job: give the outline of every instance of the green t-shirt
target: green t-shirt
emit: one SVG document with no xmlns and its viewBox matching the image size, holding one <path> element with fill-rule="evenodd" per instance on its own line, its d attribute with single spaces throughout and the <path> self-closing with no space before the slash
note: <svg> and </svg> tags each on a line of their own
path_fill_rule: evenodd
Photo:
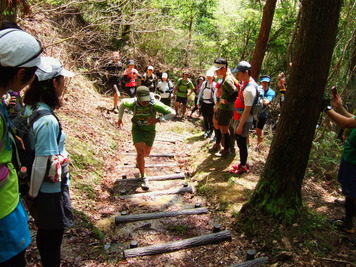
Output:
<svg viewBox="0 0 356 267">
<path fill-rule="evenodd" d="M 150 131 L 155 130 L 156 125 L 147 125 L 147 118 L 150 117 L 156 118 L 156 113 L 159 113 L 164 115 L 169 114 L 175 113 L 173 109 L 165 105 L 161 102 L 157 100 L 154 101 L 153 104 L 151 103 L 146 106 L 141 106 L 136 100 L 136 98 L 126 98 L 128 99 L 123 99 L 121 105 L 122 105 L 126 108 L 133 111 L 134 115 L 131 120 L 133 123 L 132 127 L 139 130 L 146 131 Z"/>
<path fill-rule="evenodd" d="M 351 164 L 356 165 L 356 128 L 353 128 L 351 132 L 349 137 L 345 143 L 344 149 L 343 152 L 343 157 L 346 162 Z M 356 116 L 354 118 L 356 121 Z"/>
<path fill-rule="evenodd" d="M 233 94 L 237 92 L 237 89 L 235 85 L 234 78 L 232 75 L 227 75 L 223 81 L 221 85 L 221 90 L 220 99 L 224 99 L 229 100 Z M 223 104 L 219 103 L 218 108 L 222 110 L 226 110 L 233 111 L 234 109 L 234 101 L 229 101 L 228 104 Z"/>
<path fill-rule="evenodd" d="M 193 84 L 189 79 L 186 81 L 181 78 L 180 78 L 177 83 L 176 86 L 178 87 L 176 95 L 180 97 L 187 97 L 188 93 L 188 89 L 194 90 L 194 86 Z"/>
<path fill-rule="evenodd" d="M 5 164 L 5 167 L 0 168 L 8 168 L 10 171 L 7 177 L 8 181 L 4 186 L 0 188 L 0 220 L 8 215 L 15 209 L 17 205 L 19 200 L 18 181 L 17 174 L 15 169 L 11 161 L 12 159 L 12 149 L 8 150 L 5 143 L 0 151 L 0 164 Z M 6 123 L 1 115 L 0 117 L 0 140 L 4 139 Z"/>
</svg>

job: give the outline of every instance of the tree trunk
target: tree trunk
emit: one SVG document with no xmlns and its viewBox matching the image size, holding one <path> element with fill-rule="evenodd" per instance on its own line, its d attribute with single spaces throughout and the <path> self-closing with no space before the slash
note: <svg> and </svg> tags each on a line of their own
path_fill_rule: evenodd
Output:
<svg viewBox="0 0 356 267">
<path fill-rule="evenodd" d="M 253 57 L 251 63 L 252 67 L 251 71 L 251 75 L 256 81 L 258 77 L 261 69 L 261 68 L 265 53 L 267 48 L 267 44 L 269 37 L 273 20 L 274 13 L 277 0 L 267 0 L 263 10 L 263 15 L 259 35 L 255 47 Z"/>
<path fill-rule="evenodd" d="M 242 209 L 241 214 L 255 207 L 287 222 L 291 222 L 294 217 L 298 215 L 302 205 L 301 188 L 308 160 L 316 125 L 321 111 L 322 98 L 326 84 L 335 41 L 341 4 L 342 0 L 327 1 L 321 0 L 302 0 L 303 11 L 300 30 L 297 37 L 296 52 L 290 77 L 288 90 L 282 112 L 282 116 L 272 143 L 265 167 L 260 179 L 250 200 Z"/>
</svg>

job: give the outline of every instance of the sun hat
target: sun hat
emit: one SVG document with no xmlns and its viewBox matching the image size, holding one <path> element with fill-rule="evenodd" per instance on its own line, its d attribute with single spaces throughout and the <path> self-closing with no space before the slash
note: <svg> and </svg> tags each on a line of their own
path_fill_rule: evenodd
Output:
<svg viewBox="0 0 356 267">
<path fill-rule="evenodd" d="M 45 66 L 45 68 L 43 69 L 39 67 L 38 68 L 35 73 L 39 81 L 51 80 L 52 79 L 56 77 L 61 75 L 67 77 L 73 77 L 74 73 L 70 71 L 64 69 L 61 61 L 52 57 L 42 57 L 42 61 Z M 47 70 L 50 69 L 50 71 Z"/>
<path fill-rule="evenodd" d="M 227 69 L 228 64 L 227 60 L 225 58 L 219 57 L 218 58 L 214 60 L 214 65 L 210 68 L 214 71 L 216 71 L 224 67 L 226 67 Z"/>
<path fill-rule="evenodd" d="M 168 78 L 168 74 L 167 73 L 163 73 L 162 76 L 162 78 Z"/>
<path fill-rule="evenodd" d="M 251 68 L 251 64 L 249 62 L 245 61 L 240 61 L 242 62 L 239 62 L 235 68 L 236 69 L 234 69 L 230 72 L 235 73 L 242 71 L 250 70 Z"/>
<path fill-rule="evenodd" d="M 41 43 L 31 35 L 19 29 L 13 28 L 8 28 L 0 31 L 0 66 L 7 67 L 21 67 L 25 68 L 36 67 L 34 66 L 45 68 L 42 64 L 40 55 L 43 49 Z"/>
<path fill-rule="evenodd" d="M 139 86 L 136 91 L 136 96 L 138 100 L 139 101 L 143 102 L 146 101 L 150 101 L 151 99 L 149 88 L 145 86 Z"/>
<path fill-rule="evenodd" d="M 260 78 L 260 82 L 268 82 L 268 84 L 271 80 L 269 76 L 263 76 Z"/>
<path fill-rule="evenodd" d="M 152 70 L 153 72 L 154 68 L 153 66 L 152 66 L 148 66 L 147 70 Z"/>
</svg>

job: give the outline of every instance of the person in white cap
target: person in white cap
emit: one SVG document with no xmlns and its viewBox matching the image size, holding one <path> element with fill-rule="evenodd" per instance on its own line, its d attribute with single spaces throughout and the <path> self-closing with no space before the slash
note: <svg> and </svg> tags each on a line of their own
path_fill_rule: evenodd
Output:
<svg viewBox="0 0 356 267">
<path fill-rule="evenodd" d="M 9 118 L 4 103 L 0 102 L 0 107 L 0 226 L 0 263 L 1 266 L 26 266 L 25 251 L 31 241 L 31 238 L 28 226 L 28 216 L 19 195 L 18 175 L 12 161 L 12 154 L 13 150 L 8 129 L 9 125 Z M 37 41 L 34 37 L 19 29 L 13 28 L 0 30 L 0 96 L 4 95 L 10 89 L 15 92 L 19 92 L 35 78 L 35 72 L 38 66 L 41 66 L 41 60 L 40 55 L 42 51 L 41 43 Z"/>
<path fill-rule="evenodd" d="M 61 100 L 65 86 L 64 85 L 64 77 L 73 77 L 74 73 L 64 69 L 60 60 L 46 56 L 43 61 L 47 66 L 51 68 L 51 71 L 40 68 L 36 71 L 36 78 L 25 93 L 23 101 L 25 105 L 24 116 L 30 116 L 32 113 L 47 109 L 50 113 L 41 117 L 35 121 L 29 135 L 31 147 L 34 151 L 35 157 L 31 173 L 29 195 L 33 200 L 33 204 L 30 211 L 38 228 L 36 239 L 37 246 L 40 254 L 43 266 L 60 266 L 60 253 L 62 240 L 65 228 L 72 225 L 73 217 L 69 194 L 68 154 L 65 148 L 65 135 L 63 131 L 59 119 L 53 111 L 61 106 Z"/>
<path fill-rule="evenodd" d="M 209 138 L 213 134 L 214 128 L 213 122 L 214 106 L 217 102 L 217 100 L 214 93 L 215 89 L 216 83 L 214 80 L 214 71 L 209 69 L 206 73 L 206 79 L 203 83 L 202 85 L 198 96 L 197 105 L 201 109 L 204 121 L 205 131 L 204 135 L 202 135 L 206 138 Z"/>
<path fill-rule="evenodd" d="M 162 81 L 159 82 L 156 89 L 156 93 L 160 95 L 161 99 L 161 102 L 168 106 L 172 105 L 171 104 L 171 96 L 173 92 L 173 85 L 171 81 L 169 80 L 168 79 L 168 75 L 167 73 L 163 73 L 162 76 Z"/>
<path fill-rule="evenodd" d="M 157 84 L 157 80 L 156 76 L 153 72 L 154 70 L 153 66 L 148 66 L 145 73 L 143 74 L 142 79 L 141 85 L 143 85 L 149 88 L 150 92 L 155 92 Z"/>
</svg>

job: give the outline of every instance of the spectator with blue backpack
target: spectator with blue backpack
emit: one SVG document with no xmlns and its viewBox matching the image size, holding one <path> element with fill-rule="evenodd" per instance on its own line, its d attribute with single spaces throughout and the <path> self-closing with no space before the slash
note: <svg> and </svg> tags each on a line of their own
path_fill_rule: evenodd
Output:
<svg viewBox="0 0 356 267">
<path fill-rule="evenodd" d="M 18 177 L 17 172 L 12 162 L 13 145 L 11 141 L 11 134 L 9 130 L 10 122 L 5 103 L 1 101 L 0 106 L 0 245 L 0 266 L 14 266 L 19 267 L 26 266 L 25 251 L 31 240 L 30 232 L 28 226 L 28 217 L 21 199 L 19 193 Z M 4 95 L 10 89 L 15 92 L 19 92 L 25 87 L 32 82 L 35 77 L 35 72 L 38 66 L 42 66 L 41 58 L 42 48 L 41 43 L 32 36 L 26 33 L 17 27 L 3 28 L 0 32 L 0 96 Z"/>
<path fill-rule="evenodd" d="M 257 141 L 257 145 L 256 149 L 259 150 L 263 139 L 263 128 L 267 121 L 268 117 L 268 113 L 267 109 L 268 107 L 272 102 L 276 94 L 274 90 L 269 87 L 271 79 L 269 75 L 263 75 L 265 76 L 261 76 L 260 81 L 259 91 L 260 93 L 263 97 L 263 108 L 260 114 L 259 113 L 258 121 L 256 121 L 256 129 Z"/>
<path fill-rule="evenodd" d="M 235 132 L 235 137 L 240 153 L 240 163 L 232 166 L 230 173 L 235 174 L 242 174 L 248 172 L 250 166 L 247 164 L 248 152 L 247 139 L 249 131 L 253 123 L 253 116 L 251 113 L 252 108 L 256 99 L 258 95 L 258 85 L 251 76 L 251 64 L 246 61 L 240 61 L 237 65 L 232 71 L 238 81 L 241 82 L 241 86 L 234 104 L 234 113 L 233 117 L 232 126 Z"/>
<path fill-rule="evenodd" d="M 33 202 L 30 212 L 38 228 L 36 238 L 37 245 L 43 266 L 60 266 L 61 248 L 62 241 L 65 228 L 70 227 L 73 222 L 73 215 L 70 201 L 69 188 L 69 179 L 68 160 L 69 156 L 65 148 L 65 142 L 66 136 L 63 131 L 59 120 L 54 111 L 61 106 L 61 100 L 64 90 L 64 78 L 73 76 L 75 74 L 64 69 L 62 63 L 57 59 L 46 57 L 42 59 L 48 67 L 45 69 L 39 67 L 36 72 L 36 78 L 25 93 L 23 101 L 25 105 L 24 116 L 30 116 L 37 112 L 45 110 L 51 113 L 37 119 L 29 131 L 29 140 L 35 156 L 30 175 L 30 188 L 28 194 L 33 200 Z"/>
</svg>

